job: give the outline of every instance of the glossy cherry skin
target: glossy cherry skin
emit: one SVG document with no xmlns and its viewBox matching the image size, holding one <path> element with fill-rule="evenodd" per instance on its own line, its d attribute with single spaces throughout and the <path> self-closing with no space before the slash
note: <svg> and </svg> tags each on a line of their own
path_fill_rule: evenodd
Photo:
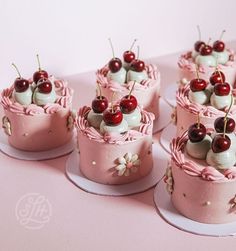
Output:
<svg viewBox="0 0 236 251">
<path fill-rule="evenodd" d="M 214 93 L 219 96 L 225 96 L 229 95 L 230 91 L 230 86 L 229 84 L 225 82 L 226 83 L 220 84 L 222 83 L 215 84 L 214 89 Z"/>
<path fill-rule="evenodd" d="M 47 79 L 40 79 L 38 82 L 37 87 L 38 85 L 38 91 L 41 93 L 47 94 L 51 92 L 52 90 L 52 86 L 51 82 Z"/>
<path fill-rule="evenodd" d="M 200 51 L 199 51 L 202 56 L 210 55 L 211 54 L 213 49 L 212 48 L 211 46 L 205 44 L 204 46 L 201 46 Z"/>
<path fill-rule="evenodd" d="M 131 69 L 136 72 L 142 72 L 145 68 L 145 63 L 142 61 L 138 59 L 136 59 L 132 61 L 131 64 Z"/>
<path fill-rule="evenodd" d="M 196 123 L 192 125 L 191 125 L 188 130 L 188 136 L 190 141 L 194 143 L 202 141 L 206 135 L 206 129 L 204 125 L 200 123 L 201 124 Z"/>
<path fill-rule="evenodd" d="M 33 75 L 33 79 L 34 83 L 38 84 L 36 83 L 41 79 L 47 79 L 48 77 L 48 73 L 47 72 L 43 70 L 38 70 L 40 71 L 36 71 Z"/>
<path fill-rule="evenodd" d="M 213 50 L 217 52 L 223 52 L 225 48 L 225 43 L 222 41 L 218 40 L 214 42 L 213 45 Z"/>
<path fill-rule="evenodd" d="M 201 47 L 206 44 L 205 43 L 205 42 L 198 40 L 200 41 L 195 42 L 194 47 L 195 51 L 199 52 Z"/>
<path fill-rule="evenodd" d="M 225 76 L 223 72 L 221 71 L 216 71 L 214 72 L 213 72 L 210 78 L 210 80 L 209 78 L 211 84 L 214 85 L 218 83 L 222 83 L 222 80 L 224 84 L 225 80 Z"/>
<path fill-rule="evenodd" d="M 214 127 L 217 133 L 223 133 L 224 129 L 225 117 L 220 117 L 216 119 L 214 123 Z M 227 120 L 226 125 L 226 131 L 224 132 L 229 133 L 230 133 L 234 132 L 235 128 L 235 123 L 234 119 L 227 117 L 226 120 Z"/>
<path fill-rule="evenodd" d="M 15 79 L 17 80 L 14 81 L 14 85 L 15 91 L 21 93 L 19 92 L 23 92 L 27 90 L 29 86 L 29 81 L 23 78 L 19 78 L 21 77 Z"/>
<path fill-rule="evenodd" d="M 126 63 L 131 63 L 135 58 L 135 53 L 131 51 L 125 51 L 123 54 L 123 58 Z"/>
<path fill-rule="evenodd" d="M 212 150 L 214 153 L 218 153 L 223 152 L 229 149 L 231 144 L 231 140 L 230 139 L 227 135 L 223 136 L 223 134 L 219 134 L 215 136 L 212 142 Z"/>
<path fill-rule="evenodd" d="M 92 102 L 92 108 L 95 113 L 102 113 L 107 109 L 108 105 L 108 101 L 106 97 L 102 96 L 97 96 Z"/>
<path fill-rule="evenodd" d="M 118 58 L 113 58 L 109 61 L 108 65 L 109 69 L 112 73 L 116 73 L 117 72 L 121 69 L 122 65 L 122 61 Z"/>
<path fill-rule="evenodd" d="M 206 81 L 202 79 L 192 79 L 190 82 L 190 88 L 192 92 L 194 92 L 201 91 L 206 89 L 207 85 Z"/>
<path fill-rule="evenodd" d="M 128 114 L 135 110 L 137 106 L 137 99 L 132 95 L 127 95 L 123 97 L 120 102 L 120 106 L 122 113 Z"/>
<path fill-rule="evenodd" d="M 103 119 L 106 125 L 111 126 L 119 125 L 121 123 L 123 119 L 123 115 L 121 111 L 119 109 L 115 108 L 114 108 L 113 112 L 111 108 L 108 109 L 106 109 L 103 114 Z"/>
</svg>

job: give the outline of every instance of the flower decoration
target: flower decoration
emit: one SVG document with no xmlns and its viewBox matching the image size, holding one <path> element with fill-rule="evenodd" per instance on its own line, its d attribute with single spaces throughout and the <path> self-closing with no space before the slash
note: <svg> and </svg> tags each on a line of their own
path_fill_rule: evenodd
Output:
<svg viewBox="0 0 236 251">
<path fill-rule="evenodd" d="M 173 184 L 174 184 L 173 180 L 171 166 L 169 162 L 168 164 L 168 168 L 167 166 L 166 172 L 164 177 L 164 181 L 166 184 L 166 188 L 169 194 L 171 194 L 173 191 Z"/>
<path fill-rule="evenodd" d="M 10 121 L 8 117 L 4 116 L 2 119 L 2 128 L 3 128 L 5 133 L 9 136 L 11 136 L 12 132 L 11 131 L 11 125 Z"/>
<path fill-rule="evenodd" d="M 236 196 L 235 194 L 234 199 L 233 197 L 230 201 L 231 207 L 230 205 L 231 210 L 236 210 Z"/>
<path fill-rule="evenodd" d="M 176 107 L 174 107 L 171 115 L 171 120 L 174 125 L 178 124 L 177 123 L 177 112 Z"/>
<path fill-rule="evenodd" d="M 118 164 L 115 168 L 118 172 L 118 176 L 128 176 L 132 173 L 136 173 L 140 164 L 140 160 L 138 155 L 137 154 L 127 153 L 123 156 L 118 158 L 117 160 Z"/>
<path fill-rule="evenodd" d="M 71 112 L 67 119 L 67 127 L 69 131 L 73 130 L 75 121 L 76 119 L 76 113 L 73 111 L 71 111 Z"/>
</svg>

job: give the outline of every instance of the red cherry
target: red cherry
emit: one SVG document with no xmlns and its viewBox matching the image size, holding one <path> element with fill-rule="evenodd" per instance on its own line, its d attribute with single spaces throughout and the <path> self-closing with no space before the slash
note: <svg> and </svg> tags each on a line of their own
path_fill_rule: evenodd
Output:
<svg viewBox="0 0 236 251">
<path fill-rule="evenodd" d="M 114 73 L 118 72 L 121 68 L 122 66 L 122 61 L 118 58 L 113 58 L 109 61 L 108 65 L 111 72 Z"/>
<path fill-rule="evenodd" d="M 225 48 L 225 43 L 222 41 L 218 40 L 214 42 L 213 45 L 213 50 L 217 52 L 223 52 Z"/>
<path fill-rule="evenodd" d="M 134 71 L 138 72 L 142 72 L 145 68 L 145 63 L 142 61 L 138 59 L 134 59 L 131 63 L 131 69 Z"/>
<path fill-rule="evenodd" d="M 123 116 L 122 112 L 118 109 L 112 108 L 114 109 L 111 108 L 107 109 L 106 109 L 103 114 L 103 119 L 106 125 L 113 126 L 118 125 L 122 122 L 123 118 Z"/>
<path fill-rule="evenodd" d="M 225 80 L 225 76 L 223 72 L 216 70 L 218 71 L 213 72 L 210 78 L 210 80 L 209 78 L 211 84 L 214 85 L 218 83 L 222 83 L 223 82 L 224 84 Z"/>
<path fill-rule="evenodd" d="M 219 134 L 215 136 L 212 142 L 212 150 L 214 153 L 218 153 L 223 152 L 229 149 L 231 144 L 231 142 L 230 138 L 226 135 L 224 136 L 223 134 Z"/>
<path fill-rule="evenodd" d="M 49 93 L 52 91 L 52 86 L 51 82 L 47 79 L 40 79 L 38 82 L 38 89 L 40 93 L 48 94 Z"/>
<path fill-rule="evenodd" d="M 200 41 L 195 42 L 194 47 L 195 51 L 199 52 L 201 47 L 204 46 L 205 46 L 205 42 L 198 40 Z"/>
<path fill-rule="evenodd" d="M 92 108 L 95 113 L 101 113 L 105 111 L 107 109 L 108 105 L 108 101 L 106 97 L 102 96 L 97 96 L 92 102 Z"/>
<path fill-rule="evenodd" d="M 43 78 L 45 79 L 48 78 L 48 73 L 47 72 L 43 70 L 38 70 L 40 71 L 36 71 L 33 75 L 33 81 L 37 84 L 38 81 Z"/>
<path fill-rule="evenodd" d="M 21 92 L 19 93 L 26 91 L 29 87 L 29 81 L 23 78 L 19 77 L 14 81 L 14 87 L 16 92 Z"/>
<path fill-rule="evenodd" d="M 120 102 L 120 106 L 121 110 L 124 114 L 128 114 L 135 110 L 137 106 L 137 99 L 132 95 L 127 95 L 123 97 Z"/>
<path fill-rule="evenodd" d="M 226 83 L 220 84 L 222 83 L 215 84 L 214 89 L 214 93 L 219 96 L 225 96 L 229 95 L 230 91 L 230 86 L 229 84 L 225 82 Z"/>
<path fill-rule="evenodd" d="M 190 81 L 190 88 L 192 92 L 195 92 L 205 90 L 207 85 L 206 81 L 202 79 L 197 79 L 199 78 L 195 79 L 194 79 Z"/>
<path fill-rule="evenodd" d="M 135 53 L 131 51 L 125 51 L 123 54 L 123 58 L 126 63 L 131 63 L 135 58 Z"/>
<path fill-rule="evenodd" d="M 204 125 L 200 123 L 196 123 L 192 125 L 191 125 L 188 130 L 188 136 L 190 141 L 194 143 L 202 141 L 206 135 L 206 129 Z"/>
<path fill-rule="evenodd" d="M 234 132 L 235 128 L 235 123 L 234 119 L 230 118 L 220 117 L 216 119 L 214 123 L 214 127 L 217 133 L 223 133 L 224 129 L 225 118 L 227 120 L 226 125 L 225 133 L 226 131 L 226 133 L 230 133 Z"/>
<path fill-rule="evenodd" d="M 199 51 L 202 56 L 210 55 L 212 52 L 212 47 L 209 45 L 205 44 L 204 46 L 201 46 L 200 51 Z"/>
</svg>

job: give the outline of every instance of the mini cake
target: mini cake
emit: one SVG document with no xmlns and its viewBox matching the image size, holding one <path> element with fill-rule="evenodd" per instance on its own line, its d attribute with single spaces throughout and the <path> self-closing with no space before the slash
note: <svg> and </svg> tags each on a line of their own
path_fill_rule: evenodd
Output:
<svg viewBox="0 0 236 251">
<path fill-rule="evenodd" d="M 220 116 L 224 116 L 225 112 L 229 110 L 230 106 L 229 116 L 236 119 L 236 107 L 233 95 L 235 94 L 235 89 L 234 91 L 226 81 L 225 83 L 225 77 L 223 72 L 217 70 L 210 76 L 210 82 L 205 81 L 205 80 L 198 77 L 193 79 L 187 84 L 183 87 L 179 88 L 176 95 L 176 104 L 177 102 L 176 111 L 176 118 L 177 132 L 177 136 L 181 136 L 183 132 L 187 130 L 190 125 L 196 120 L 199 115 L 201 121 L 208 127 L 213 128 L 215 119 Z"/>
<path fill-rule="evenodd" d="M 152 149 L 152 131 L 154 115 L 138 107 L 136 98 L 130 94 L 121 99 L 118 103 L 108 105 L 108 100 L 103 96 L 98 95 L 92 103 L 92 109 L 86 106 L 80 109 L 78 113 L 77 125 L 78 133 L 79 161 L 79 167 L 84 176 L 93 181 L 98 183 L 114 185 L 117 184 L 124 184 L 136 181 L 148 175 L 151 171 L 153 166 Z"/>
<path fill-rule="evenodd" d="M 33 74 L 33 81 L 22 78 L 18 70 L 19 76 L 11 87 L 2 91 L 1 96 L 1 103 L 4 109 L 4 116 L 2 119 L 4 131 L 8 137 L 8 141 L 10 145 L 18 149 L 28 151 L 44 151 L 59 147 L 69 142 L 72 138 L 74 121 L 74 117 L 71 111 L 71 107 L 73 91 L 67 85 L 65 81 L 57 79 L 52 76 L 48 77 L 48 73 L 40 69 Z"/>
<path fill-rule="evenodd" d="M 236 220 L 236 169 L 235 164 L 236 162 L 235 151 L 232 147 L 231 141 L 225 132 L 221 133 L 216 133 L 209 130 L 201 123 L 195 123 L 180 137 L 172 140 L 171 147 L 171 162 L 167 169 L 165 178 L 166 186 L 168 191 L 171 195 L 171 200 L 175 208 L 184 216 L 198 222 L 211 224 L 232 222 Z M 232 121 L 225 119 L 225 128 L 229 127 L 233 131 L 236 129 L 232 127 Z"/>
<path fill-rule="evenodd" d="M 225 43 L 221 40 L 223 35 L 225 31 L 223 31 L 220 39 L 215 41 L 211 47 L 208 42 L 207 44 L 201 40 L 201 36 L 199 34 L 199 39 L 194 45 L 194 49 L 180 56 L 178 63 L 179 69 L 180 82 L 183 83 L 190 80 L 194 78 L 195 73 L 195 64 L 199 65 L 199 72 L 200 78 L 205 79 L 209 79 L 211 75 L 215 70 L 215 67 L 218 66 L 218 69 L 224 72 L 226 78 L 230 85 L 234 86 L 236 77 L 236 69 L 235 52 L 229 48 L 225 48 Z"/>
<path fill-rule="evenodd" d="M 131 49 L 124 52 L 123 57 L 124 61 L 122 62 L 119 58 L 115 58 L 113 51 L 113 57 L 106 66 L 101 69 L 97 71 L 97 82 L 101 87 L 103 93 L 108 99 L 110 102 L 113 92 L 116 92 L 116 99 L 118 100 L 124 96 L 128 94 L 135 80 L 136 84 L 133 93 L 137 99 L 140 106 L 146 110 L 153 113 L 156 119 L 159 117 L 159 108 L 160 86 L 160 73 L 155 65 L 150 64 L 146 64 L 141 60 L 140 60 L 138 55 L 136 58 L 131 46 Z"/>
</svg>

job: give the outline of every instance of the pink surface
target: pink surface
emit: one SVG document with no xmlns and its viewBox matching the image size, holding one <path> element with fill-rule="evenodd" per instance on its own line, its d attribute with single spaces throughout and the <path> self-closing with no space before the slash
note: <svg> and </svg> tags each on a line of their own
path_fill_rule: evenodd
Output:
<svg viewBox="0 0 236 251">
<path fill-rule="evenodd" d="M 208 250 L 229 250 L 234 248 L 236 244 L 236 238 L 231 237 L 217 238 L 198 236 L 181 231 L 168 224 L 157 214 L 153 200 L 153 188 L 141 194 L 116 198 L 112 197 L 105 197 L 89 194 L 79 189 L 66 179 L 64 173 L 67 156 L 48 161 L 34 161 L 30 162 L 15 160 L 0 153 L 0 199 L 1 203 L 0 212 L 1 219 L 0 238 L 0 250 L 19 251 L 19 250 L 28 251 L 55 250 L 59 251 L 98 250 L 133 250 L 137 251 L 150 250 Z M 15 210 L 17 203 L 27 193 L 38 193 L 46 197 L 51 206 L 49 222 L 37 230 L 28 229 L 17 221 Z M 89 103 L 95 93 L 95 75 L 87 73 L 70 77 L 71 87 L 75 90 L 74 103 L 76 108 Z M 162 91 L 169 84 L 176 80 L 178 75 L 176 63 L 179 55 L 171 55 L 151 60 L 158 63 L 162 76 Z M 86 87 L 86 95 L 81 91 Z M 156 141 L 158 136 L 154 136 Z"/>
</svg>

